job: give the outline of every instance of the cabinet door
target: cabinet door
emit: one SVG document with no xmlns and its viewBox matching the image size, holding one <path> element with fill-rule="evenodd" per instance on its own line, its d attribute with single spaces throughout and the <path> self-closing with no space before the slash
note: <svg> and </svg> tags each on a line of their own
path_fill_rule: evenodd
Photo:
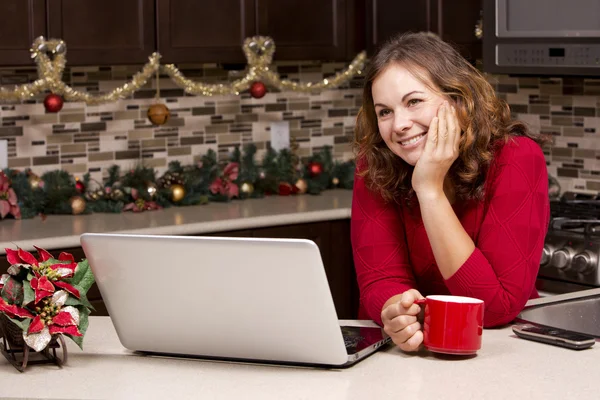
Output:
<svg viewBox="0 0 600 400">
<path fill-rule="evenodd" d="M 482 57 L 482 44 L 480 40 L 476 38 L 474 32 L 476 24 L 480 17 L 480 13 L 482 6 L 481 0 L 438 0 L 438 4 L 440 8 L 436 8 L 436 13 L 435 18 L 437 27 L 435 31 L 446 41 L 454 45 L 461 53 L 466 58 L 472 62 Z"/>
<path fill-rule="evenodd" d="M 145 63 L 155 49 L 155 43 L 154 0 L 149 0 L 48 0 L 48 29 L 50 37 L 63 39 L 67 44 L 67 65 L 89 65 L 132 64 Z"/>
<path fill-rule="evenodd" d="M 177 63 L 184 62 L 188 63 L 205 62 L 238 63 L 246 61 L 242 48 L 245 38 L 255 34 L 255 0 L 157 0 L 158 50 L 166 63 Z"/>
<path fill-rule="evenodd" d="M 370 55 L 388 39 L 397 33 L 406 32 L 410 32 L 431 31 L 432 0 L 414 0 L 410 1 L 394 0 L 367 0 L 366 18 L 367 40 L 367 48 Z"/>
<path fill-rule="evenodd" d="M 347 59 L 346 43 L 347 35 L 346 29 L 347 25 L 346 14 L 347 0 L 257 0 L 257 27 L 259 35 L 271 36 L 275 40 L 276 50 L 273 60 L 308 60 L 313 59 L 327 61 L 332 60 L 343 61 Z"/>
<path fill-rule="evenodd" d="M 0 65 L 5 66 L 33 66 L 34 62 L 30 57 L 30 48 L 35 38 L 42 35 L 46 35 L 45 5 L 46 0 L 2 0 L 0 3 Z"/>
</svg>

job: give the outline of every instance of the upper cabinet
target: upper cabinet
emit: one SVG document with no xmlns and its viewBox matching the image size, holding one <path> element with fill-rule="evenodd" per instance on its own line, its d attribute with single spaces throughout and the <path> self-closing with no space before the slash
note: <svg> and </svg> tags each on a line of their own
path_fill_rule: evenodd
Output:
<svg viewBox="0 0 600 400">
<path fill-rule="evenodd" d="M 59 38 L 67 42 L 67 59 L 68 65 L 90 65 L 135 64 L 148 62 L 148 58 L 155 49 L 155 25 L 154 21 L 155 9 L 154 0 L 47 0 L 48 34 L 49 38 Z"/>
<path fill-rule="evenodd" d="M 482 0 L 437 0 L 439 7 L 432 8 L 435 12 L 433 20 L 438 25 L 432 30 L 437 33 L 445 40 L 453 44 L 461 53 L 466 58 L 472 62 L 482 57 L 482 44 L 480 39 L 476 38 L 475 33 L 475 27 L 478 21 L 481 17 L 482 4 Z"/>
<path fill-rule="evenodd" d="M 366 15 L 366 25 L 367 47 L 369 54 L 373 54 L 377 49 L 381 45 L 388 39 L 397 33 L 413 31 L 414 32 L 431 30 L 431 4 L 432 0 L 415 0 L 409 1 L 387 0 L 367 0 Z"/>
<path fill-rule="evenodd" d="M 30 57 L 30 47 L 36 37 L 46 34 L 46 25 L 45 0 L 2 0 L 0 3 L 0 65 L 29 65 L 33 66 L 33 62 Z"/>
<path fill-rule="evenodd" d="M 292 60 L 350 61 L 358 52 L 367 49 L 370 54 L 388 38 L 397 32 L 418 31 L 431 31 L 440 34 L 443 39 L 456 44 L 466 58 L 475 59 L 481 56 L 481 45 L 474 35 L 474 28 L 480 14 L 481 0 L 202 0 L 1 0 L 0 8 L 0 65 L 32 65 L 29 48 L 35 37 L 43 35 L 49 38 L 63 39 L 67 44 L 67 65 L 99 65 L 144 64 L 153 51 L 161 52 L 163 63 L 247 63 L 242 47 L 245 38 L 257 35 L 271 36 L 276 44 L 275 61 Z"/>
<path fill-rule="evenodd" d="M 346 19 L 347 5 L 347 0 L 284 0 L 257 0 L 257 33 L 272 37 L 276 45 L 275 59 L 280 60 L 293 60 L 318 59 L 327 61 L 336 60 L 342 61 L 347 59 L 346 49 L 347 23 Z"/>
<path fill-rule="evenodd" d="M 246 61 L 242 49 L 242 45 L 245 38 L 256 35 L 272 36 L 276 45 L 275 60 L 286 60 L 320 59 L 325 60 L 346 60 L 346 0 L 286 0 L 284 4 L 279 0 L 157 0 L 158 49 L 162 56 L 164 62 L 205 62 L 242 63 Z"/>
<path fill-rule="evenodd" d="M 158 51 L 162 56 L 162 61 L 166 63 L 193 62 L 213 62 L 230 63 L 243 62 L 245 59 L 242 48 L 242 44 L 245 38 L 256 34 L 256 0 L 157 0 Z"/>
<path fill-rule="evenodd" d="M 406 32 L 431 31 L 439 35 L 444 40 L 451 43 L 470 61 L 481 58 L 481 41 L 475 37 L 474 31 L 476 23 L 480 17 L 481 0 L 414 0 L 410 1 L 384 0 L 367 0 L 366 22 L 367 47 L 370 55 L 390 37 L 397 33 Z"/>
</svg>

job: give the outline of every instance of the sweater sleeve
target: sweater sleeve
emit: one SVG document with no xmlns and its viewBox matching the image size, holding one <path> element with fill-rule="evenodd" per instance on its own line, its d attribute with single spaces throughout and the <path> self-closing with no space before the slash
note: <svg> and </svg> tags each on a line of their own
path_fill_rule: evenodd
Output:
<svg viewBox="0 0 600 400">
<path fill-rule="evenodd" d="M 381 325 L 381 310 L 386 301 L 393 296 L 415 287 L 415 280 L 408 262 L 407 248 L 404 228 L 400 212 L 394 204 L 385 202 L 381 196 L 369 190 L 365 185 L 363 178 L 356 174 L 353 190 L 351 218 L 351 238 L 355 268 L 360 294 L 361 305 L 372 320 Z"/>
<path fill-rule="evenodd" d="M 548 175 L 544 156 L 539 146 L 529 138 L 517 138 L 514 142 L 506 144 L 501 151 L 490 175 L 492 180 L 488 186 L 487 207 L 475 245 L 475 250 L 455 274 L 446 280 L 446 285 L 452 294 L 479 298 L 485 301 L 484 326 L 491 327 L 505 324 L 514 319 L 523 308 L 534 289 L 549 219 Z"/>
</svg>

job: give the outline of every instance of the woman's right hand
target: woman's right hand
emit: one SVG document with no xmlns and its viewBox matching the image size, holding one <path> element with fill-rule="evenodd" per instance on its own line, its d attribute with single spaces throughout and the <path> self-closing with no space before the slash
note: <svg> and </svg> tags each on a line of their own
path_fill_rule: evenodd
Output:
<svg viewBox="0 0 600 400">
<path fill-rule="evenodd" d="M 421 330 L 421 325 L 418 321 L 417 317 L 421 310 L 421 306 L 414 302 L 419 299 L 423 299 L 423 297 L 416 289 L 410 289 L 398 297 L 389 299 L 383 309 L 381 315 L 383 324 L 384 332 L 389 335 L 394 343 L 402 350 L 408 352 L 417 351 L 423 341 L 423 334 Z"/>
</svg>

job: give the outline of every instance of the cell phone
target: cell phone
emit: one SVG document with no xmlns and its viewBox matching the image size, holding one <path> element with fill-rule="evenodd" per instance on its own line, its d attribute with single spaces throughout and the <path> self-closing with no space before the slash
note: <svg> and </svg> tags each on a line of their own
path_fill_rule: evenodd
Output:
<svg viewBox="0 0 600 400">
<path fill-rule="evenodd" d="M 576 350 L 582 350 L 590 347 L 594 345 L 596 340 L 591 336 L 557 328 L 543 326 L 529 325 L 515 325 L 511 328 L 515 334 L 520 337 L 526 339 L 548 344 Z"/>
</svg>

